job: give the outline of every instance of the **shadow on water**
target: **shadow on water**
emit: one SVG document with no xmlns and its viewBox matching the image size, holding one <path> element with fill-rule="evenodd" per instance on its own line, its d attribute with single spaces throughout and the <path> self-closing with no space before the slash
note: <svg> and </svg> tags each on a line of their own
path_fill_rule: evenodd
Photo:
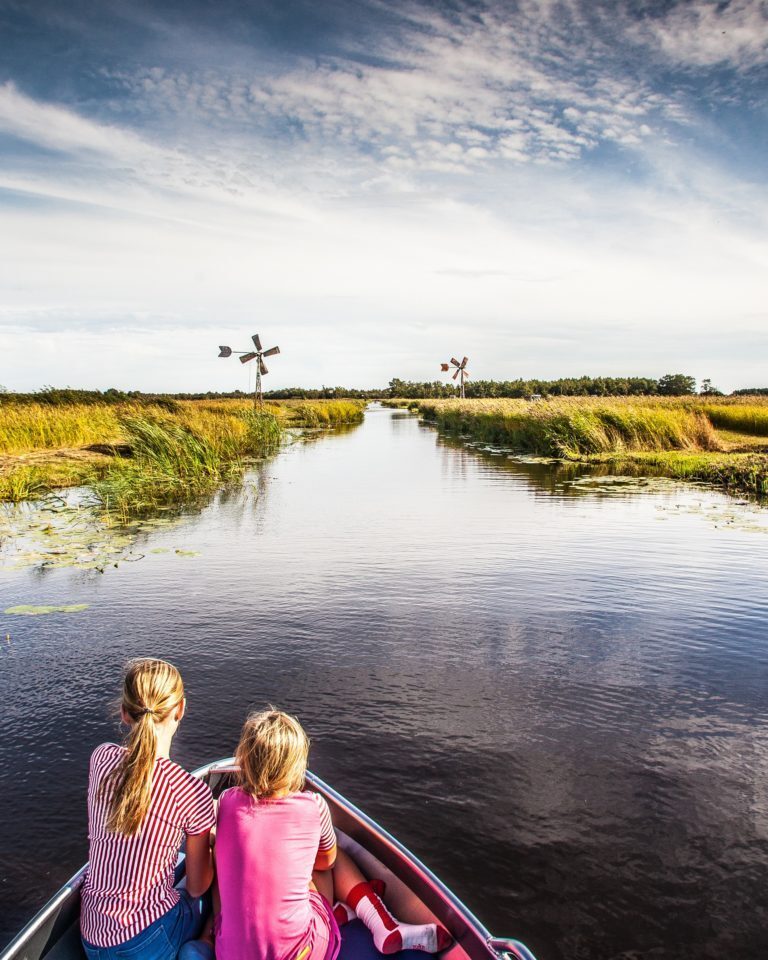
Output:
<svg viewBox="0 0 768 960">
<path fill-rule="evenodd" d="M 164 655 L 178 664 L 188 686 L 189 710 L 174 746 L 177 760 L 189 766 L 231 753 L 246 710 L 269 701 L 299 713 L 313 737 L 312 767 L 412 847 L 497 933 L 519 936 L 544 960 L 723 957 L 748 960 L 762 955 L 766 926 L 764 891 L 768 877 L 768 675 L 765 622 L 768 611 L 767 513 L 736 505 L 721 494 L 665 481 L 622 480 L 602 471 L 510 459 L 506 451 L 480 451 L 442 438 L 408 414 L 372 408 L 361 427 L 290 447 L 248 476 L 258 489 L 223 492 L 195 516 L 141 534 L 142 562 L 106 568 L 103 576 L 56 568 L 40 580 L 28 569 L 0 573 L 0 612 L 16 604 L 89 604 L 81 614 L 0 618 L 1 694 L 0 785 L 9 824 L 0 855 L 3 940 L 83 861 L 86 852 L 84 787 L 90 751 L 118 733 L 107 711 L 125 658 L 139 654 Z"/>
</svg>

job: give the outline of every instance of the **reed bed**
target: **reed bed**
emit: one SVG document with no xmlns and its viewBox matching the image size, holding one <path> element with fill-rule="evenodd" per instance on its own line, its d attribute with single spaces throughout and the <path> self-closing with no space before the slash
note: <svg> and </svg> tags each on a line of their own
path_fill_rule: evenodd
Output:
<svg viewBox="0 0 768 960">
<path fill-rule="evenodd" d="M 293 419 L 295 423 L 312 427 L 324 427 L 343 424 L 357 423 L 363 421 L 366 401 L 351 399 L 341 399 L 339 400 L 318 400 L 302 401 L 294 404 L 286 403 L 285 408 L 289 417 Z"/>
<path fill-rule="evenodd" d="M 540 455 L 576 459 L 595 454 L 640 451 L 687 450 L 694 451 L 720 449 L 716 432 L 705 412 L 677 403 L 618 399 L 558 398 L 536 402 L 520 400 L 420 401 L 419 408 L 422 416 L 447 432 Z"/>
<path fill-rule="evenodd" d="M 750 404 L 726 404 L 708 405 L 703 408 L 706 415 L 715 428 L 757 436 L 768 436 L 768 405 L 764 404 L 748 403 Z"/>
<path fill-rule="evenodd" d="M 36 450 L 83 447 L 90 444 L 117 442 L 119 438 L 119 424 L 120 408 L 106 405 L 65 405 L 53 407 L 42 403 L 14 404 L 0 403 L 0 453 L 15 454 Z"/>
<path fill-rule="evenodd" d="M 315 427 L 358 422 L 363 418 L 366 402 L 354 400 L 317 400 L 294 402 L 266 403 L 257 411 L 250 400 L 226 399 L 220 400 L 96 404 L 0 403 L 0 454 L 5 455 L 5 468 L 0 463 L 0 500 L 16 502 L 43 496 L 56 486 L 91 485 L 96 503 L 110 516 L 124 520 L 159 509 L 166 509 L 206 497 L 218 487 L 240 477 L 248 461 L 276 452 L 288 427 Z M 93 457 L 100 462 L 68 462 L 91 446 L 122 456 Z M 40 451 L 51 451 L 50 458 L 40 459 Z M 36 459 L 34 464 L 24 464 L 24 457 Z"/>
<path fill-rule="evenodd" d="M 115 460 L 102 478 L 92 484 L 95 501 L 110 515 L 122 521 L 164 508 L 174 507 L 202 499 L 224 484 L 240 477 L 247 459 L 272 453 L 280 444 L 282 429 L 273 414 L 251 410 L 219 417 L 209 413 L 200 413 L 183 422 L 167 418 L 125 417 L 121 424 L 121 433 L 132 451 L 129 458 Z"/>
</svg>

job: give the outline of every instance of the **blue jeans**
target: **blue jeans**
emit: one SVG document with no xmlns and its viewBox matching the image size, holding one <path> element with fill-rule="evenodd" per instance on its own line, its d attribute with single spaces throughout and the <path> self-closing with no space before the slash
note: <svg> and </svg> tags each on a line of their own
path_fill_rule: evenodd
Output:
<svg viewBox="0 0 768 960">
<path fill-rule="evenodd" d="M 182 945 L 197 936 L 202 928 L 203 914 L 203 898 L 191 898 L 185 889 L 179 889 L 180 900 L 173 908 L 131 939 L 114 947 L 96 947 L 83 940 L 83 947 L 88 960 L 175 960 Z"/>
</svg>

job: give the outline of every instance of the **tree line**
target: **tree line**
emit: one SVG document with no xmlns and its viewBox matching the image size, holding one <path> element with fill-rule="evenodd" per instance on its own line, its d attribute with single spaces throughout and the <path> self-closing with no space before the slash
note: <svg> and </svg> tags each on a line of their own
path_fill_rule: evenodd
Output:
<svg viewBox="0 0 768 960">
<path fill-rule="evenodd" d="M 519 398 L 559 396 L 680 396 L 697 394 L 696 378 L 678 373 L 665 375 L 658 379 L 643 377 L 581 377 L 550 380 L 520 378 L 513 380 L 470 380 L 464 385 L 467 398 Z M 206 391 L 169 393 L 146 393 L 139 391 L 124 391 L 113 388 L 102 391 L 47 387 L 33 393 L 11 393 L 0 388 L 0 403 L 33 402 L 53 405 L 133 402 L 168 406 L 177 400 L 251 399 L 253 394 L 238 390 L 227 392 Z M 371 389 L 348 388 L 343 386 L 314 388 L 292 387 L 264 392 L 264 400 L 354 398 L 368 400 L 389 398 L 422 399 L 450 398 L 458 396 L 459 388 L 451 381 L 429 381 L 419 382 L 393 378 L 386 387 Z M 704 395 L 722 395 L 709 379 L 704 379 L 699 392 Z M 768 394 L 768 388 L 737 389 L 732 395 Z"/>
<path fill-rule="evenodd" d="M 533 396 L 667 396 L 692 395 L 696 393 L 696 379 L 684 374 L 668 374 L 658 379 L 642 377 L 593 377 L 561 378 L 556 380 L 518 379 L 505 381 L 495 380 L 469 380 L 465 385 L 466 398 L 527 398 Z M 449 398 L 458 395 L 459 388 L 450 382 L 437 381 L 420 383 L 393 378 L 390 382 L 388 390 L 390 396 L 411 399 L 434 398 Z M 715 394 L 721 393 L 706 379 L 702 385 L 702 393 Z"/>
</svg>

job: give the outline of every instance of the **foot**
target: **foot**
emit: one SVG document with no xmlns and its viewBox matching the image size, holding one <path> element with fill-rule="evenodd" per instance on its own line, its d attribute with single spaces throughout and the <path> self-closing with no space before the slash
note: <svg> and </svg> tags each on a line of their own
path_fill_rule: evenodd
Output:
<svg viewBox="0 0 768 960">
<path fill-rule="evenodd" d="M 378 943 L 374 937 L 375 944 L 380 952 L 386 955 L 391 954 L 404 950 L 417 950 L 429 953 L 438 953 L 452 944 L 452 938 L 446 929 L 435 923 L 419 925 L 406 924 L 401 922 Z"/>
</svg>

